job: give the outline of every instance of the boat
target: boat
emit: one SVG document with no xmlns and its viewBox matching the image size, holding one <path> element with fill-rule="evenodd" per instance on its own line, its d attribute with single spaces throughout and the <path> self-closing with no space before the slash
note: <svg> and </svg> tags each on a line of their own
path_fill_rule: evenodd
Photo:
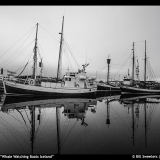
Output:
<svg viewBox="0 0 160 160">
<path fill-rule="evenodd" d="M 4 89 L 3 84 L 3 80 L 5 77 L 5 75 L 3 73 L 3 68 L 1 68 L 0 81 L 0 91 L 3 91 Z"/>
<path fill-rule="evenodd" d="M 130 79 L 130 83 L 126 85 L 127 84 L 122 84 L 120 87 L 122 95 L 123 94 L 160 94 L 160 84 L 158 82 L 154 81 L 146 81 L 146 59 L 147 61 L 146 54 L 146 40 L 145 42 L 145 56 L 144 60 L 145 58 L 144 64 L 145 62 L 144 75 L 144 81 L 138 81 L 134 80 L 134 41 L 133 44 L 133 60 L 132 75 L 132 79 Z"/>
<path fill-rule="evenodd" d="M 96 95 L 97 88 L 98 87 L 94 85 L 90 85 L 88 82 L 88 77 L 87 77 L 85 69 L 89 64 L 83 65 L 82 64 L 83 68 L 78 70 L 77 72 L 73 72 L 67 71 L 65 75 L 61 78 L 61 67 L 62 59 L 61 61 L 62 53 L 62 45 L 64 38 L 63 39 L 63 34 L 64 16 L 63 16 L 61 34 L 60 44 L 59 55 L 57 71 L 57 77 L 56 82 L 46 81 L 42 81 L 42 79 L 37 77 L 36 72 L 37 74 L 37 50 L 38 46 L 37 46 L 38 26 L 38 22 L 37 25 L 35 43 L 33 61 L 34 61 L 33 66 L 33 71 L 31 77 L 23 79 L 23 78 L 16 77 L 16 76 L 9 80 L 3 80 L 4 92 L 4 94 L 11 94 L 40 95 L 46 96 L 51 95 L 55 97 L 91 97 Z"/>
<path fill-rule="evenodd" d="M 0 91 L 3 91 L 4 90 L 3 83 L 3 76 L 0 75 Z"/>
<path fill-rule="evenodd" d="M 121 92 L 120 87 L 116 86 L 110 84 L 102 83 L 99 82 L 97 85 L 97 92 L 104 91 L 115 92 L 119 92 L 120 93 Z"/>
<path fill-rule="evenodd" d="M 7 74 L 5 74 L 7 75 L 3 74 L 3 68 L 1 68 L 0 81 L 0 92 L 3 93 L 4 93 L 4 91 L 3 80 L 7 80 L 14 77 L 15 72 L 14 72 L 7 70 Z"/>
<path fill-rule="evenodd" d="M 113 83 L 109 81 L 109 75 L 110 65 L 109 67 L 111 60 L 108 56 L 107 62 L 108 66 L 107 81 L 106 83 L 100 82 L 97 84 L 97 92 L 102 92 L 100 91 L 104 92 L 102 91 L 115 92 L 119 92 L 120 94 L 120 90 L 121 91 L 119 86 L 119 82 L 115 82 Z"/>
</svg>

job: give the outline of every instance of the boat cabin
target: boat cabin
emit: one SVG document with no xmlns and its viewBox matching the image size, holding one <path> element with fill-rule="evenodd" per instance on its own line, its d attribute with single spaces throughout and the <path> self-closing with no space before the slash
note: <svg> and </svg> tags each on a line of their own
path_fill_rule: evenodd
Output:
<svg viewBox="0 0 160 160">
<path fill-rule="evenodd" d="M 123 81 L 123 85 L 131 85 L 132 83 L 132 79 L 125 77 L 124 77 Z"/>
<path fill-rule="evenodd" d="M 79 87 L 86 88 L 88 84 L 87 83 L 86 78 L 87 80 L 87 77 L 81 73 L 77 72 L 67 72 L 64 76 L 62 81 L 64 81 L 61 83 L 64 83 L 64 87 Z"/>
</svg>

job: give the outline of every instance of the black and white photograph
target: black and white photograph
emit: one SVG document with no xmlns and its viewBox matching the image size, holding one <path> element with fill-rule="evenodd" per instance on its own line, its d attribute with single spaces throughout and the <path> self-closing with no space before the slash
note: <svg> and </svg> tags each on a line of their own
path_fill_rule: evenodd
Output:
<svg viewBox="0 0 160 160">
<path fill-rule="evenodd" d="M 59 155 L 97 155 L 116 156 L 123 155 L 129 158 L 160 158 L 160 49 L 160 5 L 0 5 L 0 158 L 47 158 L 51 159 Z"/>
</svg>

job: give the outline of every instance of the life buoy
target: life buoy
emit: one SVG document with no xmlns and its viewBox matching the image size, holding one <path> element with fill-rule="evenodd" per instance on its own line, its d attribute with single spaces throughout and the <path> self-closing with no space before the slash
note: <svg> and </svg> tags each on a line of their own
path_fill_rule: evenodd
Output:
<svg viewBox="0 0 160 160">
<path fill-rule="evenodd" d="M 29 85 L 35 85 L 35 81 L 36 80 L 33 79 L 29 80 Z"/>
<path fill-rule="evenodd" d="M 65 86 L 65 82 L 63 80 L 61 83 L 61 87 L 64 87 Z"/>
<path fill-rule="evenodd" d="M 77 87 L 79 87 L 79 84 L 74 85 Z"/>
</svg>

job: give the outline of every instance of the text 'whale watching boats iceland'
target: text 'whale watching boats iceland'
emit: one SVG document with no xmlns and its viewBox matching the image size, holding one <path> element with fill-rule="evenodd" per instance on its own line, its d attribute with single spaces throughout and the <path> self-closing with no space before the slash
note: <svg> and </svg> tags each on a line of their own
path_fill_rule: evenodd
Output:
<svg viewBox="0 0 160 160">
<path fill-rule="evenodd" d="M 63 15 L 61 34 L 60 32 L 61 37 L 60 42 L 59 57 L 58 61 L 57 76 L 52 82 L 49 78 L 44 80 L 42 77 L 37 74 L 37 55 L 38 47 L 37 43 L 38 39 L 37 40 L 38 34 L 38 28 L 39 24 L 37 22 L 36 29 L 36 34 L 34 50 L 32 75 L 30 77 L 26 76 L 25 78 L 21 76 L 14 76 L 11 78 L 5 79 L 3 80 L 4 92 L 6 94 L 21 94 L 42 95 L 49 95 L 57 97 L 86 97 L 95 96 L 96 94 L 97 86 L 95 85 L 91 85 L 89 82 L 89 77 L 87 77 L 85 69 L 89 64 L 81 65 L 84 67 L 80 70 L 79 67 L 77 72 L 72 71 L 72 72 L 68 70 L 64 76 L 62 76 L 62 65 L 61 67 L 62 59 L 62 48 L 64 44 L 63 30 L 64 22 L 64 17 Z M 38 63 L 42 66 L 42 60 Z"/>
<path fill-rule="evenodd" d="M 147 62 L 146 49 L 146 40 L 145 42 L 145 49 L 144 66 L 144 78 L 143 80 L 137 79 L 135 79 L 134 75 L 134 71 L 135 63 L 134 65 L 135 60 L 133 59 L 135 59 L 134 52 L 134 42 L 133 45 L 133 57 L 132 74 L 132 78 L 128 79 L 124 78 L 123 84 L 120 87 L 122 95 L 123 94 L 160 94 L 160 83 L 154 80 L 148 80 L 146 79 L 150 77 L 147 76 L 147 64 L 148 60 Z M 139 73 L 139 69 L 135 71 L 138 71 L 138 75 Z M 150 70 L 153 72 L 151 69 Z M 148 70 L 149 72 L 149 69 Z"/>
</svg>

